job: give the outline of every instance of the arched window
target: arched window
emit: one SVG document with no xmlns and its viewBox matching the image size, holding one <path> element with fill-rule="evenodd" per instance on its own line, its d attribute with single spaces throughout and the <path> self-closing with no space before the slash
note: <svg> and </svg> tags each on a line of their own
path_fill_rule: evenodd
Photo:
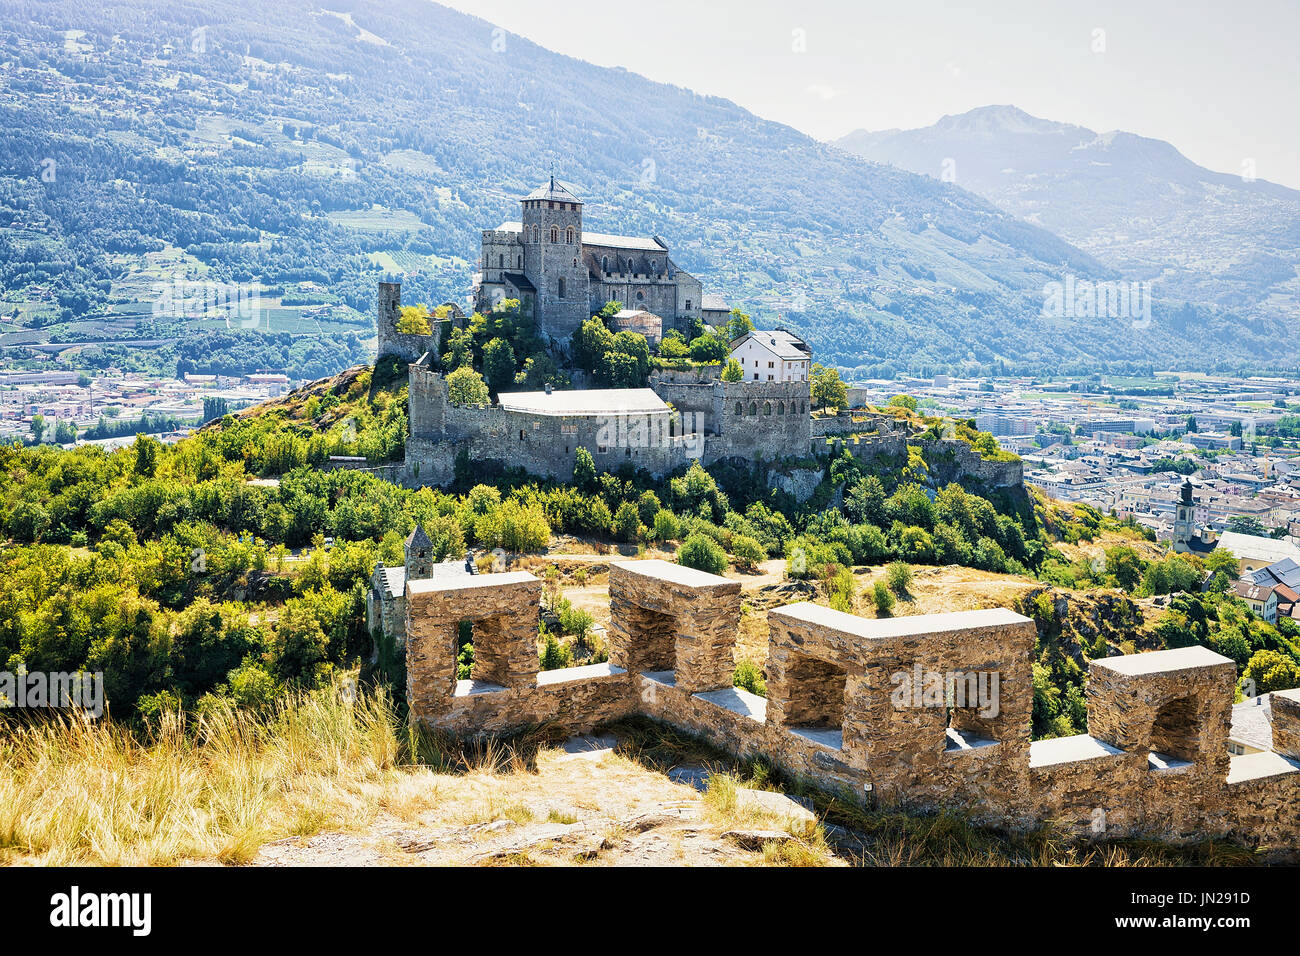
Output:
<svg viewBox="0 0 1300 956">
<path fill-rule="evenodd" d="M 522 256 L 517 256 L 517 267 L 515 268 L 522 269 Z"/>
<path fill-rule="evenodd" d="M 562 300 L 565 296 L 566 287 L 565 286 L 565 281 L 562 277 L 558 281 L 558 295 Z"/>
<path fill-rule="evenodd" d="M 504 268 L 504 255 L 500 253 L 499 257 L 499 261 L 498 268 Z"/>
<path fill-rule="evenodd" d="M 602 256 L 601 261 L 601 268 L 603 272 L 608 272 L 608 256 Z"/>
<path fill-rule="evenodd" d="M 566 243 L 572 245 L 574 241 L 575 233 L 573 227 L 568 227 L 566 231 Z"/>
<path fill-rule="evenodd" d="M 540 241 L 540 233 L 538 225 L 534 225 L 532 232 L 532 240 L 535 244 Z"/>
<path fill-rule="evenodd" d="M 550 233 L 550 241 L 553 243 L 558 243 L 559 239 L 559 235 L 558 226 L 552 226 Z"/>
<path fill-rule="evenodd" d="M 764 405 L 763 414 L 766 416 L 770 416 L 772 413 L 772 406 L 770 402 L 765 402 Z"/>
<path fill-rule="evenodd" d="M 735 406 L 735 414 L 738 416 L 744 416 L 743 403 L 737 402 Z"/>
<path fill-rule="evenodd" d="M 779 402 L 777 409 L 777 414 L 783 416 L 785 413 L 785 406 L 783 402 Z"/>
<path fill-rule="evenodd" d="M 629 257 L 626 262 L 626 271 L 633 274 L 634 270 L 633 260 Z"/>
<path fill-rule="evenodd" d="M 644 295 L 642 291 L 638 291 L 636 294 L 636 299 L 641 302 L 644 298 Z"/>
<path fill-rule="evenodd" d="M 750 415 L 757 415 L 758 410 L 756 402 L 751 402 L 749 412 Z"/>
</svg>

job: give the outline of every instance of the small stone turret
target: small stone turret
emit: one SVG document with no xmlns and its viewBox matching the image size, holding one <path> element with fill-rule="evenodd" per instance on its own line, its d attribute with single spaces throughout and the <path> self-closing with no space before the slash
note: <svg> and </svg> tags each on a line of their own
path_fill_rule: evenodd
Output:
<svg viewBox="0 0 1300 956">
<path fill-rule="evenodd" d="M 432 542 L 421 526 L 417 524 L 415 528 L 406 539 L 404 544 L 406 580 L 425 579 L 432 575 L 433 555 Z"/>
</svg>

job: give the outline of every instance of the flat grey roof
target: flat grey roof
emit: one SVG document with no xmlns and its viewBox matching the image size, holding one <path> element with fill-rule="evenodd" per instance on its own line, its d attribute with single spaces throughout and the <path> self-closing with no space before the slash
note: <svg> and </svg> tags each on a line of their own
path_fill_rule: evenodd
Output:
<svg viewBox="0 0 1300 956">
<path fill-rule="evenodd" d="M 526 571 L 506 572 L 469 575 L 450 576 L 428 579 L 407 580 L 408 591 L 413 594 L 495 587 L 503 585 L 518 584 L 541 581 L 537 577 Z"/>
<path fill-rule="evenodd" d="M 1005 608 L 963 611 L 879 619 L 867 619 L 809 602 L 799 602 L 769 610 L 769 617 L 776 615 L 799 622 L 831 628 L 864 638 L 877 640 L 965 630 L 975 628 L 1031 623 L 1030 619 Z"/>
<path fill-rule="evenodd" d="M 1201 645 L 1194 645 L 1189 647 L 1096 659 L 1091 662 L 1093 666 L 1103 667 L 1121 674 L 1133 676 L 1180 670 L 1200 668 L 1233 663 L 1230 659 L 1216 653 Z"/>
<path fill-rule="evenodd" d="M 1262 751 L 1272 750 L 1273 740 L 1270 694 L 1264 694 L 1233 705 L 1231 715 L 1230 739 L 1256 748 Z"/>
<path fill-rule="evenodd" d="M 728 585 L 740 588 L 740 582 L 661 559 L 646 559 L 642 560 L 613 562 L 612 566 L 635 573 L 681 585 L 698 588 Z"/>
<path fill-rule="evenodd" d="M 634 389 L 596 389 L 540 391 L 500 393 L 498 400 L 501 408 L 512 411 L 551 416 L 585 416 L 607 414 L 668 414 L 669 407 L 651 388 Z"/>
</svg>

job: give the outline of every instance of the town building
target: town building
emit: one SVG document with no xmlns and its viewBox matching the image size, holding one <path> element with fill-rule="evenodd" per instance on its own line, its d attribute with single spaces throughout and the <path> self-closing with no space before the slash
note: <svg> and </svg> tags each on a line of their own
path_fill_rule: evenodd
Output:
<svg viewBox="0 0 1300 956">
<path fill-rule="evenodd" d="M 745 381 L 766 382 L 805 382 L 809 380 L 811 368 L 811 355 L 807 343 L 784 329 L 749 331 L 733 343 L 730 350 L 731 357 L 737 359 L 743 370 Z"/>
</svg>

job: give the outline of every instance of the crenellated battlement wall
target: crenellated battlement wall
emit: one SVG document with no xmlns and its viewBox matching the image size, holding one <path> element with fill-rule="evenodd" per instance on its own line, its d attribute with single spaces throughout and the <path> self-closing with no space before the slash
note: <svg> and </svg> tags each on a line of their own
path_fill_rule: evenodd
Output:
<svg viewBox="0 0 1300 956">
<path fill-rule="evenodd" d="M 408 581 L 405 598 L 410 719 L 460 735 L 491 734 L 552 720 L 577 733 L 636 712 L 706 736 L 738 756 L 760 755 L 825 789 L 923 810 L 955 809 L 984 824 L 1020 830 L 1051 822 L 1081 836 L 1140 835 L 1180 842 L 1223 837 L 1290 858 L 1300 854 L 1300 690 L 1273 694 L 1274 750 L 1238 756 L 1226 750 L 1236 667 L 1232 661 L 1200 646 L 1092 661 L 1087 699 L 1091 734 L 1031 742 L 1033 621 L 1005 609 L 870 620 L 805 602 L 774 608 L 769 616 L 768 695 L 762 698 L 730 685 L 741 598 L 739 582 L 658 560 L 618 562 L 610 566 L 610 662 L 541 673 L 536 666 L 541 581 L 524 572 L 471 576 L 458 582 Z M 456 635 L 461 620 L 473 625 L 476 663 L 469 681 L 455 678 Z"/>
</svg>

